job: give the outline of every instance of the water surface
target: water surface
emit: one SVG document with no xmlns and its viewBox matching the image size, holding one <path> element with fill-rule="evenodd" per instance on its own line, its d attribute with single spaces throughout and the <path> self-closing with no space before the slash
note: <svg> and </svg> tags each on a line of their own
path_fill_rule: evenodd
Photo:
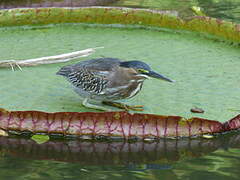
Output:
<svg viewBox="0 0 240 180">
<path fill-rule="evenodd" d="M 8 138 L 4 137 L 0 137 L 0 150 L 1 154 L 0 175 L 0 179 L 53 179 L 97 179 L 115 180 L 126 179 L 144 179 L 148 180 L 157 179 L 211 179 L 215 180 L 228 179 L 239 179 L 240 174 L 239 170 L 240 160 L 240 149 L 239 133 L 234 133 L 210 139 L 161 140 L 157 142 L 134 142 L 130 143 L 124 142 L 115 142 L 111 143 L 103 142 L 96 142 L 69 140 L 62 141 L 56 140 L 50 141 L 43 144 L 37 144 L 31 139 Z"/>
</svg>

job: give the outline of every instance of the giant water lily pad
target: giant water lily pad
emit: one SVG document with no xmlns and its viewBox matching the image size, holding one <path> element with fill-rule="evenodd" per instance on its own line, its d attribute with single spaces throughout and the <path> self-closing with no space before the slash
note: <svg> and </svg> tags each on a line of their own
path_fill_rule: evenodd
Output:
<svg viewBox="0 0 240 180">
<path fill-rule="evenodd" d="M 140 28 L 126 26 L 121 28 L 113 28 L 101 25 L 73 24 L 61 25 L 29 26 L 22 26 L 9 28 L 1 27 L 0 60 L 11 59 L 25 59 L 60 54 L 92 47 L 104 46 L 105 47 L 89 57 L 76 60 L 68 64 L 92 58 L 105 57 L 114 57 L 126 60 L 140 59 L 151 65 L 153 69 L 175 80 L 175 84 L 154 80 L 147 80 L 141 93 L 132 99 L 125 101 L 130 104 L 138 104 L 146 106 L 144 113 L 150 113 L 166 115 L 178 115 L 186 117 L 194 116 L 189 110 L 194 106 L 204 108 L 206 113 L 196 116 L 223 121 L 231 118 L 237 113 L 231 109 L 239 110 L 239 78 L 238 68 L 240 64 L 240 53 L 239 48 L 216 38 L 189 32 L 162 29 Z M 94 110 L 82 107 L 80 97 L 73 92 L 70 85 L 64 78 L 55 75 L 59 68 L 66 64 L 57 64 L 32 67 L 27 67 L 20 71 L 11 72 L 10 68 L 0 69 L 0 106 L 9 110 L 38 110 L 50 112 L 63 111 L 70 111 L 85 112 Z M 1 11 L 0 22 L 2 26 L 32 24 L 54 23 L 61 22 L 83 22 L 84 13 L 88 12 L 89 16 L 85 22 L 98 23 L 116 23 L 102 16 L 95 17 L 98 12 L 101 16 L 101 9 L 96 11 L 89 9 L 83 11 L 71 9 L 72 19 L 67 19 L 68 15 L 49 9 L 40 10 L 37 15 L 31 17 L 32 10 L 16 10 L 13 20 L 10 15 L 13 11 Z M 216 35 L 226 34 L 222 38 L 237 42 L 240 38 L 237 30 L 238 26 L 227 23 L 222 25 L 222 31 L 216 28 L 208 29 L 208 25 L 203 23 L 209 33 Z M 183 22 L 172 17 L 167 18 L 164 14 L 162 24 L 173 28 L 178 26 L 171 22 L 178 22 L 180 29 L 191 29 L 196 26 L 182 26 Z M 125 24 L 134 24 L 134 13 L 132 13 Z M 126 11 L 116 10 L 120 17 Z M 156 22 L 152 20 L 148 24 L 156 26 Z M 56 19 L 50 19 L 57 15 L 62 18 Z M 139 24 L 140 13 L 136 17 Z M 119 16 L 112 16 L 114 21 Z M 148 21 L 142 21 L 145 26 Z M 48 16 L 44 14 L 52 11 Z M 124 18 L 118 21 L 125 22 Z M 42 21 L 48 17 L 48 21 Z M 154 12 L 149 13 L 155 16 Z M 210 18 L 208 22 L 213 22 Z"/>
</svg>

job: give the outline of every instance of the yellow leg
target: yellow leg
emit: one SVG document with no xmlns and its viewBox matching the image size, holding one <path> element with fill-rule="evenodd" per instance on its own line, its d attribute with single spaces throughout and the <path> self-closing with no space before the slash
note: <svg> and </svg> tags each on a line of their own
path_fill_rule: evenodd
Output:
<svg viewBox="0 0 240 180">
<path fill-rule="evenodd" d="M 123 103 L 115 102 L 107 101 L 103 101 L 103 104 L 115 107 L 126 110 L 127 111 L 131 110 L 136 111 L 141 111 L 145 110 L 142 108 L 145 106 L 141 105 L 132 105 L 134 106 L 127 105 Z"/>
</svg>

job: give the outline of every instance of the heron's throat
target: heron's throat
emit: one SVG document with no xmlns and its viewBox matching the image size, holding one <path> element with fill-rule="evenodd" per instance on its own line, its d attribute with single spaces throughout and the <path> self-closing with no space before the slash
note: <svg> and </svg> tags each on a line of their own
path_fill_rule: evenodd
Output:
<svg viewBox="0 0 240 180">
<path fill-rule="evenodd" d="M 145 74 L 137 74 L 136 77 L 140 80 L 145 81 L 143 80 L 149 79 L 149 76 Z"/>
<path fill-rule="evenodd" d="M 139 93 L 142 88 L 143 83 L 147 78 L 148 80 L 148 76 L 143 74 L 136 74 L 134 78 L 131 81 L 130 79 L 129 90 L 129 94 L 128 98 L 132 98 L 133 97 L 137 94 Z"/>
</svg>

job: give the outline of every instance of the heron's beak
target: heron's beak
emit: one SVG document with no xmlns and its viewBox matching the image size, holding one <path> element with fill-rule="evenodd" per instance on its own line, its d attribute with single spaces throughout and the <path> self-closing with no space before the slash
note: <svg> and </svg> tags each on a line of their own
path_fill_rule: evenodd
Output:
<svg viewBox="0 0 240 180">
<path fill-rule="evenodd" d="M 175 82 L 175 81 L 168 78 L 160 74 L 153 71 L 149 71 L 148 76 L 151 77 L 158 79 L 163 80 L 170 82 Z"/>
</svg>

